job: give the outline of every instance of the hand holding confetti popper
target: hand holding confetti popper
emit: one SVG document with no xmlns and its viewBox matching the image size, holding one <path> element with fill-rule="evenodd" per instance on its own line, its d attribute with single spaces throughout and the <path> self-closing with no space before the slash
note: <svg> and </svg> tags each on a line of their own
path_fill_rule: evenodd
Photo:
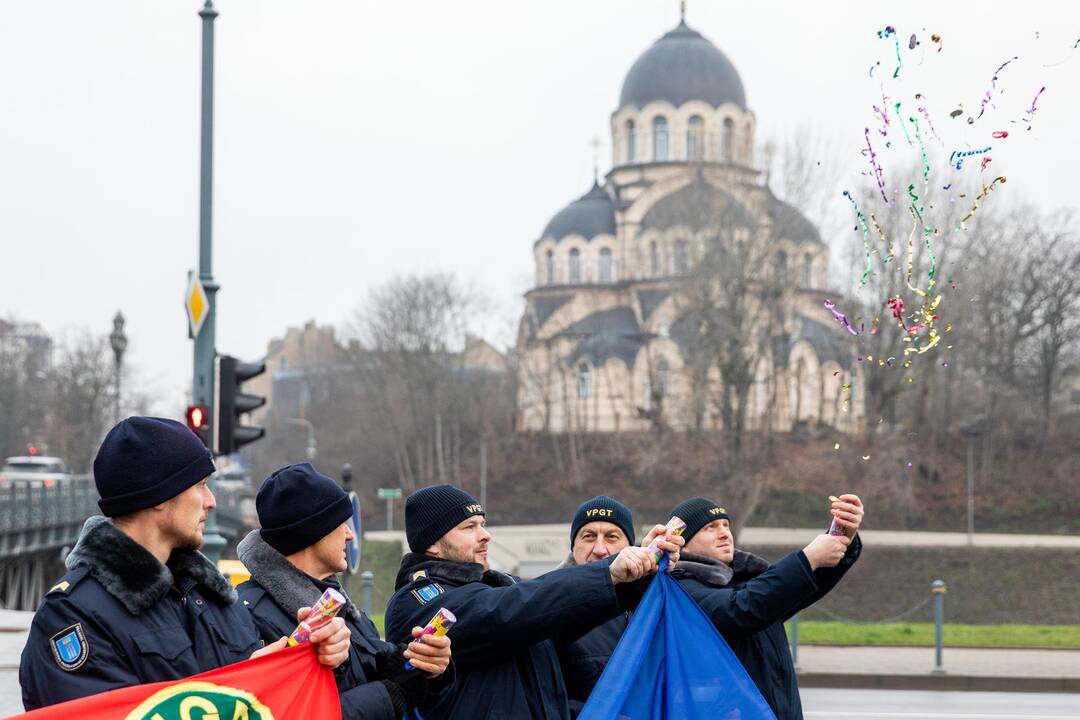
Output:
<svg viewBox="0 0 1080 720">
<path fill-rule="evenodd" d="M 444 607 L 439 609 L 437 613 L 431 619 L 424 628 L 421 634 L 417 639 L 421 638 L 426 635 L 443 636 L 447 634 L 450 629 L 456 622 L 456 616 L 450 611 Z M 406 660 L 405 669 L 410 670 L 415 669 L 411 661 Z"/>
<path fill-rule="evenodd" d="M 338 613 L 345 604 L 345 599 L 343 595 L 332 588 L 328 588 L 288 638 L 286 643 L 291 647 L 309 641 L 311 634 L 331 621 Z"/>
<path fill-rule="evenodd" d="M 667 531 L 664 536 L 659 536 L 654 539 L 647 548 L 655 562 L 659 562 L 664 552 L 659 547 L 659 542 L 665 539 L 669 536 L 681 536 L 687 526 L 685 522 L 680 518 L 676 516 L 672 516 L 666 525 Z"/>
</svg>

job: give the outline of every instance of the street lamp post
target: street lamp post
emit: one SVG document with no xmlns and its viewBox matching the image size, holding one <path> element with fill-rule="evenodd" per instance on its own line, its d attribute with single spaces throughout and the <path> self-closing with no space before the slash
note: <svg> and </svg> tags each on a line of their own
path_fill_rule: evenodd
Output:
<svg viewBox="0 0 1080 720">
<path fill-rule="evenodd" d="M 109 337 L 115 360 L 115 379 L 114 416 L 114 424 L 119 423 L 120 418 L 121 379 L 122 367 L 122 358 L 128 344 L 128 340 L 124 331 L 125 319 L 119 310 L 113 319 L 113 330 Z"/>
<path fill-rule="evenodd" d="M 308 441 L 306 452 L 307 459 L 311 461 L 315 460 L 317 454 L 317 450 L 314 432 L 314 428 L 311 422 L 304 418 L 286 418 L 285 421 L 289 423 L 306 426 Z"/>
</svg>

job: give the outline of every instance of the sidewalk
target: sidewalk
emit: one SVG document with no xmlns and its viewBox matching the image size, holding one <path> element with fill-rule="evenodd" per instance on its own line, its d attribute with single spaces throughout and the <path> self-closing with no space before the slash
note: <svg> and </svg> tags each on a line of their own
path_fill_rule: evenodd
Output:
<svg viewBox="0 0 1080 720">
<path fill-rule="evenodd" d="M 934 649 L 930 647 L 869 647 L 801 645 L 798 650 L 798 669 L 800 686 L 811 687 L 1038 692 L 1080 692 L 1080 650 L 985 649 L 977 648 L 945 648 L 943 652 L 944 673 L 933 674 Z"/>
</svg>

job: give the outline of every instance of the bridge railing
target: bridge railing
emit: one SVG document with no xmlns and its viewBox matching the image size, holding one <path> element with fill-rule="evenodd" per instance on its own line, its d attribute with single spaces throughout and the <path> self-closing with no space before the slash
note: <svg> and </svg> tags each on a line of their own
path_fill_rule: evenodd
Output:
<svg viewBox="0 0 1080 720">
<path fill-rule="evenodd" d="M 97 512 L 97 491 L 89 477 L 73 477 L 47 486 L 39 481 L 12 481 L 0 486 L 0 556 L 24 554 L 61 546 L 71 542 L 85 518 Z"/>
</svg>

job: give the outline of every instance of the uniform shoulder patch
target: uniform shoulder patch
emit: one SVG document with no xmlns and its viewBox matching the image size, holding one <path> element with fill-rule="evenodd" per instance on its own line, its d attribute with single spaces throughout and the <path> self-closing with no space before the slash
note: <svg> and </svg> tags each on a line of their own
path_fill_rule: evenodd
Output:
<svg viewBox="0 0 1080 720">
<path fill-rule="evenodd" d="M 414 582 L 418 580 L 427 578 L 426 570 L 418 570 L 412 574 L 411 579 Z"/>
<path fill-rule="evenodd" d="M 75 587 L 88 573 L 88 569 L 84 566 L 80 566 L 64 575 L 60 581 L 49 589 L 46 595 L 57 593 L 69 594 Z"/>
<path fill-rule="evenodd" d="M 441 594 L 445 592 L 442 586 L 438 582 L 433 582 L 412 590 L 411 593 L 421 605 L 425 604 L 433 600 Z"/>
<path fill-rule="evenodd" d="M 59 667 L 65 671 L 74 671 L 81 667 L 89 657 L 89 646 L 81 623 L 77 623 L 58 632 L 50 638 L 50 645 L 54 659 Z"/>
</svg>

